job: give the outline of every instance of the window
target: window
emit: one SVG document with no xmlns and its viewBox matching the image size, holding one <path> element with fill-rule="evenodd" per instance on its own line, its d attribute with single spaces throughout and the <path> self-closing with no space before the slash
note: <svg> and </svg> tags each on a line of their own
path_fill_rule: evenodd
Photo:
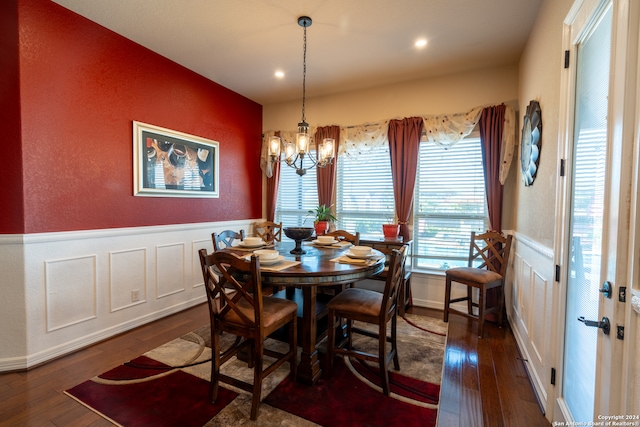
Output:
<svg viewBox="0 0 640 427">
<path fill-rule="evenodd" d="M 318 203 L 316 173 L 316 168 L 309 169 L 303 177 L 299 176 L 294 168 L 288 166 L 284 163 L 280 163 L 280 176 L 275 215 L 275 222 L 282 222 L 283 226 L 300 226 L 313 227 L 312 218 L 306 219 L 309 210 L 315 208 Z"/>
<path fill-rule="evenodd" d="M 481 153 L 480 138 L 473 134 L 447 150 L 428 142 L 422 142 L 420 146 L 414 202 L 413 227 L 413 268 L 440 270 L 455 266 L 467 266 L 470 231 L 483 232 L 488 228 L 488 218 Z M 382 225 L 393 219 L 395 212 L 393 184 L 388 146 L 381 146 L 355 156 L 340 155 L 337 166 L 336 193 L 337 228 L 352 231 L 359 231 L 362 236 L 382 236 Z M 304 177 L 299 177 L 294 169 L 282 164 L 276 211 L 276 222 L 282 221 L 285 226 L 312 226 L 311 218 L 307 219 L 308 210 L 315 208 L 318 202 L 315 168 L 308 170 Z"/>
<path fill-rule="evenodd" d="M 478 137 L 469 136 L 446 150 L 429 142 L 420 143 L 417 177 L 414 201 L 413 248 L 414 268 L 445 269 L 450 267 L 467 265 L 470 235 L 471 231 L 482 232 L 488 228 L 488 218 L 480 141 Z"/>
<path fill-rule="evenodd" d="M 393 220 L 395 211 L 394 205 L 393 186 L 388 146 L 381 146 L 372 149 L 355 157 L 344 155 L 340 156 L 337 167 L 336 188 L 336 209 L 338 221 L 337 227 L 353 232 L 359 231 L 361 235 L 382 235 L 382 224 Z"/>
</svg>

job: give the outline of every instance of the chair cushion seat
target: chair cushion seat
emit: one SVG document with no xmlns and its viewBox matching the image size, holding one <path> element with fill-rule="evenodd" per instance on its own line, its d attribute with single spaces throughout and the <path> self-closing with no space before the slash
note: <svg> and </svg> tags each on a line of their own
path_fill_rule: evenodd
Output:
<svg viewBox="0 0 640 427">
<path fill-rule="evenodd" d="M 361 314 L 367 316 L 379 316 L 382 305 L 383 294 L 372 290 L 357 288 L 348 288 L 332 299 L 327 305 L 328 309 L 337 311 L 337 312 Z"/>
<path fill-rule="evenodd" d="M 292 301 L 278 298 L 268 297 L 263 297 L 263 324 L 267 334 L 285 324 L 290 315 L 297 312 L 297 304 Z M 253 319 L 254 313 L 254 307 L 243 299 L 238 302 L 237 306 L 242 313 L 250 319 Z M 225 322 L 239 325 L 246 326 L 238 314 L 231 309 L 225 317 Z"/>
<path fill-rule="evenodd" d="M 501 280 L 502 276 L 495 272 L 489 270 L 470 267 L 454 267 L 456 268 L 451 268 L 446 271 L 446 276 L 453 280 L 474 281 L 483 284 L 490 283 Z"/>
</svg>

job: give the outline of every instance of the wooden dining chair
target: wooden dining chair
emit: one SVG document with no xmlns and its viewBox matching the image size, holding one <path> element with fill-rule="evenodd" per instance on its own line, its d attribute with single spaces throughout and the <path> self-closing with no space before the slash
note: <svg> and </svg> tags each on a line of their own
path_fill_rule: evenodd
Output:
<svg viewBox="0 0 640 427">
<path fill-rule="evenodd" d="M 263 239 L 267 244 L 271 244 L 275 241 L 280 243 L 282 239 L 282 222 L 277 223 L 270 221 L 265 221 L 263 222 L 254 224 L 254 230 L 257 235 Z"/>
<path fill-rule="evenodd" d="M 334 230 L 336 231 L 328 232 L 324 236 L 334 236 L 335 239 L 341 242 L 348 242 L 354 245 L 359 245 L 360 239 L 360 233 L 356 231 L 355 234 L 349 232 L 345 230 Z"/>
<path fill-rule="evenodd" d="M 395 248 L 381 245 L 374 248 L 385 256 L 385 268 L 379 273 L 367 279 L 355 282 L 350 287 L 361 287 L 361 288 L 374 290 L 380 292 L 384 289 L 384 283 L 386 282 L 388 271 L 388 266 L 393 249 Z M 404 316 L 407 308 L 407 299 L 410 299 L 411 287 L 411 279 L 412 271 L 404 264 L 402 265 L 403 273 L 403 277 L 399 299 L 398 312 L 400 316 Z"/>
<path fill-rule="evenodd" d="M 388 369 L 392 359 L 395 370 L 400 370 L 396 339 L 397 311 L 400 286 L 403 279 L 402 269 L 406 256 L 406 246 L 398 250 L 393 250 L 384 291 L 383 293 L 359 288 L 348 288 L 329 301 L 328 306 L 329 325 L 327 343 L 328 367 L 328 376 L 333 368 L 335 355 L 342 355 L 378 364 L 379 372 L 383 393 L 388 396 L 390 392 Z M 353 333 L 364 335 L 378 340 L 378 353 L 374 354 L 353 348 Z M 346 319 L 346 338 L 339 343 L 335 344 L 335 331 L 337 326 L 341 326 L 341 322 L 336 322 L 337 318 Z M 354 321 L 377 325 L 377 333 L 353 325 Z M 387 325 L 391 321 L 390 336 L 387 332 Z M 392 346 L 387 353 L 387 341 Z"/>
<path fill-rule="evenodd" d="M 241 229 L 238 233 L 232 230 L 226 230 L 219 233 L 212 233 L 213 248 L 214 252 L 216 252 L 227 247 L 232 247 L 235 240 L 244 240 L 244 230 Z"/>
<path fill-rule="evenodd" d="M 356 231 L 355 233 L 351 233 L 345 230 L 333 230 L 335 231 L 325 233 L 325 236 L 332 236 L 340 242 L 349 242 L 355 246 L 359 245 L 360 239 L 360 233 Z M 325 287 L 322 288 L 317 292 L 322 293 L 336 295 L 340 292 L 347 286 L 353 287 L 353 283 L 348 284 L 340 285 L 329 287 Z"/>
<path fill-rule="evenodd" d="M 256 420 L 261 399 L 261 389 L 264 378 L 273 372 L 285 362 L 289 362 L 291 380 L 295 382 L 296 374 L 297 346 L 297 304 L 289 300 L 263 296 L 261 279 L 259 257 L 252 255 L 250 262 L 233 254 L 221 251 L 207 255 L 206 250 L 201 248 L 199 254 L 207 291 L 210 318 L 212 355 L 210 390 L 209 396 L 211 403 L 216 401 L 220 381 L 252 393 L 251 420 Z M 250 364 L 253 364 L 253 384 L 221 373 L 219 368 L 244 347 L 248 347 Z M 269 335 L 284 326 L 288 326 L 289 350 L 285 353 L 278 352 L 265 348 L 264 341 Z M 242 338 L 226 349 L 221 348 L 220 336 L 224 331 Z M 268 367 L 264 368 L 265 354 L 270 360 L 275 359 Z"/>
<path fill-rule="evenodd" d="M 485 318 L 488 313 L 498 312 L 498 324 L 502 327 L 504 306 L 504 280 L 507 269 L 512 239 L 511 235 L 506 236 L 496 231 L 487 231 L 481 234 L 471 233 L 468 266 L 450 268 L 446 270 L 445 289 L 444 322 L 448 322 L 450 313 L 456 313 L 478 321 L 478 337 L 482 337 Z M 466 297 L 451 298 L 452 282 L 460 283 L 467 286 L 467 293 Z M 487 293 L 488 289 L 497 289 L 499 294 L 497 306 L 486 308 Z M 452 303 L 467 301 L 467 312 L 460 311 L 450 307 Z M 478 289 L 478 303 L 473 301 L 473 288 Z M 474 314 L 474 307 L 478 307 L 478 315 Z"/>
</svg>

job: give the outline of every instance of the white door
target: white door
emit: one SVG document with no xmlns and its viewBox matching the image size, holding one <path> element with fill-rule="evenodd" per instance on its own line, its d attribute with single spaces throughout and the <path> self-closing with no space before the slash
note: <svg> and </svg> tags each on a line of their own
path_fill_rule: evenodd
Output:
<svg viewBox="0 0 640 427">
<path fill-rule="evenodd" d="M 603 232 L 606 158 L 607 154 L 607 123 L 611 30 L 611 7 L 597 22 L 584 39 L 577 45 L 574 124 L 573 135 L 573 164 L 571 168 L 571 191 L 568 251 L 570 257 L 567 272 L 567 300 L 565 318 L 565 347 L 563 369 L 563 396 L 573 421 L 594 422 L 594 411 L 598 339 L 600 335 L 610 333 L 610 321 L 607 317 L 601 322 L 599 309 L 603 242 Z"/>
<path fill-rule="evenodd" d="M 621 5 L 627 2 L 585 0 L 576 3 L 579 7 L 572 9 L 565 35 L 571 41 L 567 91 L 570 95 L 566 127 L 568 137 L 565 143 L 567 174 L 561 211 L 565 213 L 563 233 L 561 237 L 563 274 L 561 284 L 565 285 L 563 318 L 564 332 L 560 345 L 560 379 L 556 393 L 557 403 L 553 418 L 560 421 L 585 423 L 602 421 L 603 416 L 618 414 L 620 409 L 620 385 L 621 341 L 616 339 L 618 320 L 617 290 L 619 286 L 626 286 L 626 270 L 628 225 L 624 219 L 630 213 L 623 199 L 630 181 L 629 177 L 632 164 L 625 156 L 632 157 L 624 146 L 624 112 L 629 102 L 624 92 L 625 78 L 628 71 L 617 35 L 629 29 L 620 28 Z M 609 293 L 603 291 L 606 282 L 611 289 Z"/>
</svg>

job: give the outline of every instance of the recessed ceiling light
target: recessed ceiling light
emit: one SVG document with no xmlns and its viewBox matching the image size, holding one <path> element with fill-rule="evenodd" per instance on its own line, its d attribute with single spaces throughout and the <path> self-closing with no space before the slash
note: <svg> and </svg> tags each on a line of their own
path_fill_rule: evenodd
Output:
<svg viewBox="0 0 640 427">
<path fill-rule="evenodd" d="M 276 71 L 275 73 L 275 77 L 278 78 L 283 78 L 285 74 L 284 73 L 283 71 Z"/>
<path fill-rule="evenodd" d="M 415 47 L 420 48 L 422 48 L 426 46 L 427 44 L 427 40 L 425 39 L 420 39 L 415 42 Z"/>
</svg>

